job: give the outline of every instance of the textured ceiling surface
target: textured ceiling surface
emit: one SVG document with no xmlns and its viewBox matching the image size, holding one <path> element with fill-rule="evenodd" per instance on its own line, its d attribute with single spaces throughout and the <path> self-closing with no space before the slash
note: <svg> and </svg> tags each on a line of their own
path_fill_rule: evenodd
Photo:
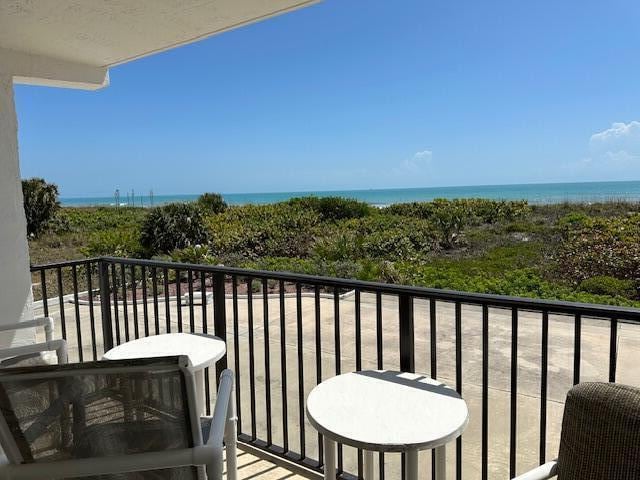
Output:
<svg viewBox="0 0 640 480">
<path fill-rule="evenodd" d="M 94 66 L 110 66 L 207 37 L 223 31 L 314 3 L 314 0 L 0 0 L 0 48 Z"/>
</svg>

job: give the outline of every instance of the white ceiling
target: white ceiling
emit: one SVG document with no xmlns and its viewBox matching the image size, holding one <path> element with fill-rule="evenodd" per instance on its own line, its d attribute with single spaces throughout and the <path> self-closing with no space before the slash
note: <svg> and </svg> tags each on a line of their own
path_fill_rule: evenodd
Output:
<svg viewBox="0 0 640 480">
<path fill-rule="evenodd" d="M 0 48 L 96 66 L 110 66 L 201 39 L 227 30 L 310 4 L 313 0 L 0 0 Z"/>
</svg>

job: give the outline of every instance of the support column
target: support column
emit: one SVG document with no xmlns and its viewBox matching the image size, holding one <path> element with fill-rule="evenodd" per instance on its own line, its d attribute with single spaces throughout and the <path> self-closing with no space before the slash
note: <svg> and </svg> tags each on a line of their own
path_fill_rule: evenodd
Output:
<svg viewBox="0 0 640 480">
<path fill-rule="evenodd" d="M 13 323 L 33 318 L 33 299 L 32 295 L 28 244 L 26 232 L 26 223 L 19 167 L 17 137 L 17 121 L 13 93 L 13 81 L 10 75 L 0 73 L 0 324 Z M 34 342 L 33 332 L 20 333 L 4 332 L 0 336 L 0 348 L 10 345 L 15 346 Z"/>
</svg>

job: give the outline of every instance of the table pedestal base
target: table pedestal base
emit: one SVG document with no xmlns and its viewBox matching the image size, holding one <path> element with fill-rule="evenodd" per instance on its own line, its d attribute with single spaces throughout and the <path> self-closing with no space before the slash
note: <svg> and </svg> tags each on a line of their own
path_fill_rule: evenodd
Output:
<svg viewBox="0 0 640 480">
<path fill-rule="evenodd" d="M 373 452 L 371 451 L 364 451 L 364 479 L 373 479 Z"/>
<path fill-rule="evenodd" d="M 336 442 L 330 439 L 326 436 L 323 437 L 324 457 L 324 480 L 336 480 Z"/>
<path fill-rule="evenodd" d="M 200 416 L 206 415 L 206 401 L 205 386 L 204 369 L 199 369 L 195 374 L 196 394 L 197 410 Z"/>
<path fill-rule="evenodd" d="M 324 436 L 323 438 L 324 456 L 324 480 L 336 480 L 336 442 Z M 405 452 L 405 462 L 406 476 L 407 480 L 418 480 L 418 457 L 419 451 L 415 449 L 410 449 Z M 432 450 L 435 457 L 435 480 L 446 480 L 446 446 L 443 445 Z M 373 480 L 373 458 L 374 452 L 370 451 L 364 451 L 364 470 L 363 474 L 364 480 Z"/>
<path fill-rule="evenodd" d="M 446 448 L 444 445 L 434 449 L 435 461 L 435 479 L 446 479 Z"/>
</svg>

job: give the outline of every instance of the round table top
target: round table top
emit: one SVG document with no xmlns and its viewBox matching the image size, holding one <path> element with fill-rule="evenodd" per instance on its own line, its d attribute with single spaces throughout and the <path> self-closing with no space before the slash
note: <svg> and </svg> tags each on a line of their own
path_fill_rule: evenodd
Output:
<svg viewBox="0 0 640 480">
<path fill-rule="evenodd" d="M 188 357 L 192 369 L 196 370 L 211 366 L 225 354 L 226 348 L 224 341 L 215 336 L 203 334 L 179 333 L 169 333 L 145 337 L 130 341 L 113 348 L 104 354 L 103 358 L 109 360 L 117 360 L 139 358 L 147 358 L 165 356 L 177 356 L 184 355 Z"/>
<path fill-rule="evenodd" d="M 322 382 L 313 389 L 307 398 L 306 409 L 309 421 L 320 433 L 340 443 L 371 451 L 405 451 L 409 449 L 430 449 L 446 444 L 460 435 L 468 424 L 468 409 L 466 403 L 455 390 L 425 375 L 393 371 L 375 371 L 371 370 L 348 373 L 334 377 Z"/>
</svg>

